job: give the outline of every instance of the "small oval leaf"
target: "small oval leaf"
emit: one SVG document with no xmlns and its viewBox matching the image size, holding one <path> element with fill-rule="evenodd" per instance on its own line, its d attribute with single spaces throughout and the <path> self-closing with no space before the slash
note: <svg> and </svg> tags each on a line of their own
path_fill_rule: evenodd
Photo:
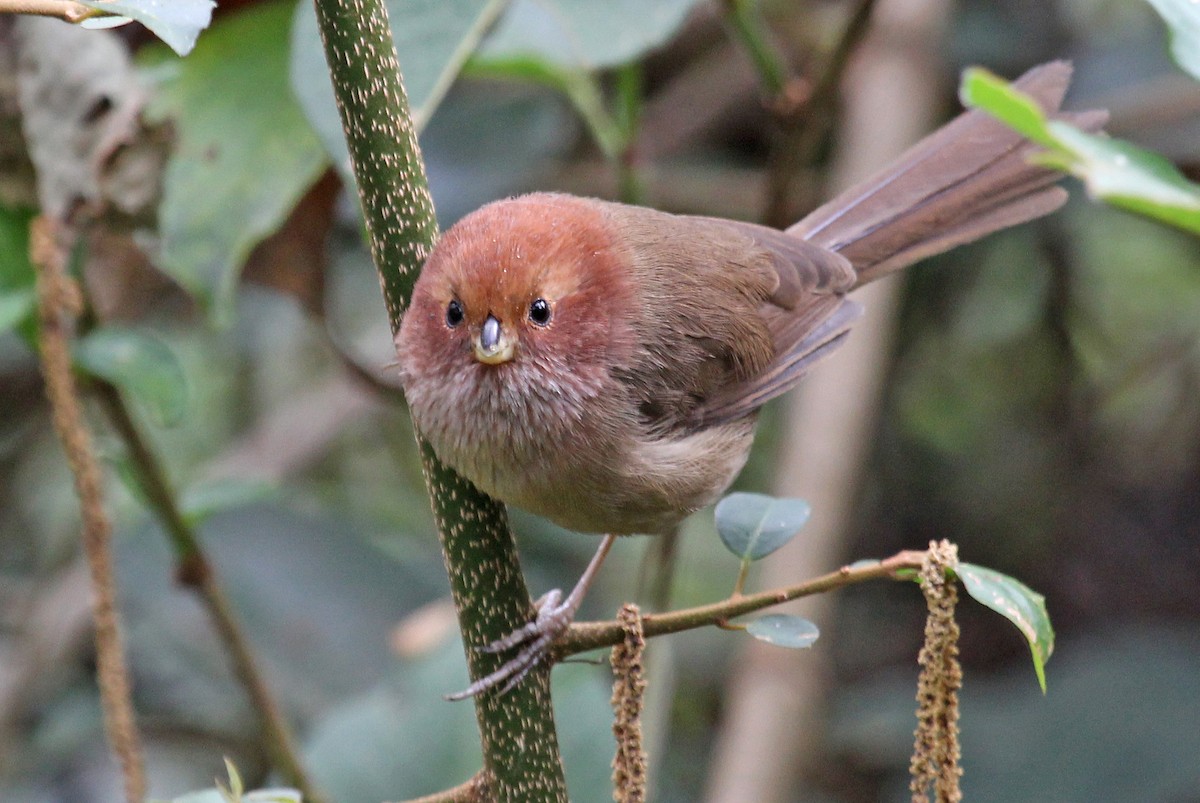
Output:
<svg viewBox="0 0 1200 803">
<path fill-rule="evenodd" d="M 959 563 L 955 570 L 971 597 L 1000 614 L 1016 625 L 1025 637 L 1030 647 L 1035 670 L 1041 690 L 1045 693 L 1046 687 L 1044 665 L 1053 652 L 1054 634 L 1045 604 L 1045 598 L 1014 578 L 984 567 L 966 563 Z"/>
<path fill-rule="evenodd" d="M 784 545 L 805 525 L 812 510 L 806 501 L 798 499 L 780 499 L 762 494 L 738 492 L 727 496 L 718 503 L 715 510 L 716 527 L 723 542 L 735 555 L 744 560 L 758 560 Z"/>
<path fill-rule="evenodd" d="M 75 353 L 76 362 L 87 372 L 110 382 L 131 395 L 144 406 L 153 421 L 160 426 L 173 426 L 181 420 L 186 410 L 187 394 L 183 370 L 173 352 L 160 340 L 142 332 L 115 326 L 96 329 L 78 342 Z"/>
<path fill-rule="evenodd" d="M 819 631 L 816 625 L 810 621 L 797 616 L 784 614 L 770 614 L 754 620 L 746 625 L 746 631 L 759 640 L 778 646 L 797 649 L 810 647 L 818 638 Z"/>
</svg>

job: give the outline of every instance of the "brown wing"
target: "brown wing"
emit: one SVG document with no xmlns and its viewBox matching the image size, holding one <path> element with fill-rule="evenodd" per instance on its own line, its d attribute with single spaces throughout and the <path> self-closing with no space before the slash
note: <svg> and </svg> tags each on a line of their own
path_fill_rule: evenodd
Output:
<svg viewBox="0 0 1200 803">
<path fill-rule="evenodd" d="M 764 404 L 790 390 L 804 377 L 814 364 L 842 343 L 850 327 L 863 313 L 860 305 L 844 297 L 857 281 L 853 265 L 838 254 L 777 230 L 752 224 L 720 221 L 729 226 L 735 226 L 754 240 L 756 246 L 769 255 L 780 280 L 780 286 L 759 309 L 771 333 L 774 347 L 773 359 L 757 374 L 719 388 L 696 412 L 696 420 L 702 425 L 711 425 L 741 418 L 754 412 Z"/>
<path fill-rule="evenodd" d="M 640 307 L 632 312 L 639 347 L 630 364 L 612 369 L 631 391 L 646 422 L 664 431 L 695 429 L 745 417 L 767 401 L 794 386 L 812 362 L 839 342 L 857 307 L 841 296 L 856 281 L 849 262 L 831 251 L 770 228 L 724 220 L 674 215 L 610 204 L 607 211 L 623 233 L 641 290 Z"/>
</svg>

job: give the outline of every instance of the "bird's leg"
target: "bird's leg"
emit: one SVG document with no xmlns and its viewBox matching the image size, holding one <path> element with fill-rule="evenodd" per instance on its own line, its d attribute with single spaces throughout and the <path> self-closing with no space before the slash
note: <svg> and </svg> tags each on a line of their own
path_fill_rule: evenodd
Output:
<svg viewBox="0 0 1200 803">
<path fill-rule="evenodd" d="M 572 590 L 564 600 L 560 589 L 553 589 L 537 601 L 537 614 L 534 621 L 481 648 L 485 652 L 496 653 L 520 646 L 521 650 L 492 673 L 476 681 L 465 690 L 445 696 L 447 700 L 460 700 L 500 686 L 500 694 L 505 693 L 522 680 L 529 671 L 546 657 L 552 644 L 566 631 L 574 619 L 581 603 L 616 538 L 615 534 L 604 535 L 602 543 Z"/>
</svg>

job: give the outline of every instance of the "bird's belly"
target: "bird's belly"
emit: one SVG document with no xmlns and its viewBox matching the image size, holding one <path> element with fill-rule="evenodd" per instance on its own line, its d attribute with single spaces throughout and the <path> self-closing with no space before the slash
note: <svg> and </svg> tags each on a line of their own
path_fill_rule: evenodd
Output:
<svg viewBox="0 0 1200 803">
<path fill-rule="evenodd" d="M 654 534 L 669 531 L 689 514 L 716 501 L 744 466 L 753 435 L 752 420 L 717 427 L 679 438 L 635 439 L 607 445 L 569 460 L 557 460 L 552 470 L 540 471 L 535 462 L 522 462 L 522 467 L 479 466 L 466 474 L 487 493 L 500 500 L 546 518 L 563 527 L 582 532 L 622 534 Z"/>
</svg>

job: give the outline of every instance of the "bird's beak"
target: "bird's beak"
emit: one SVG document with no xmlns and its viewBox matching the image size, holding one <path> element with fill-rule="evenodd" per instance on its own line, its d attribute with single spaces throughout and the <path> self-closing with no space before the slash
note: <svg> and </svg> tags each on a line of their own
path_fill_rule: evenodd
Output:
<svg viewBox="0 0 1200 803">
<path fill-rule="evenodd" d="M 477 360 L 485 364 L 498 365 L 512 360 L 515 354 L 515 344 L 505 333 L 499 320 L 489 313 L 474 344 L 474 353 Z"/>
</svg>

